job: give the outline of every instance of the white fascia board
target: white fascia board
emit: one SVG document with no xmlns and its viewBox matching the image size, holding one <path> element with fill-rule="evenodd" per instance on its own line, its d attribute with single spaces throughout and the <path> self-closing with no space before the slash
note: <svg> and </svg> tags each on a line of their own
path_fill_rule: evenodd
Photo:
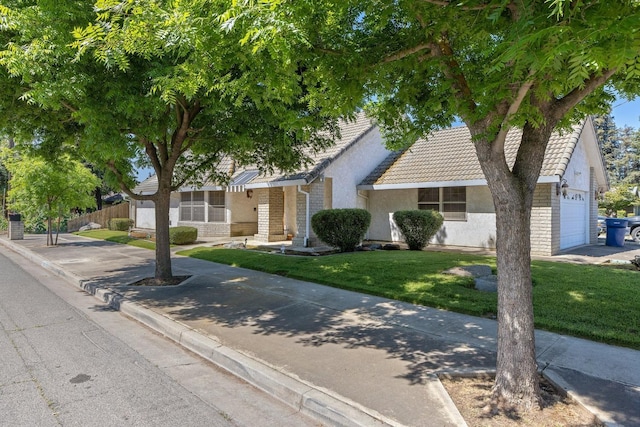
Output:
<svg viewBox="0 0 640 427">
<path fill-rule="evenodd" d="M 385 184 L 359 185 L 357 187 L 358 190 L 392 190 L 422 188 L 456 187 L 486 186 L 488 182 L 484 179 L 478 179 L 474 180 L 442 181 L 433 182 L 413 183 Z M 540 176 L 537 183 L 555 183 L 560 182 L 560 177 L 556 175 L 551 176 Z"/>
<path fill-rule="evenodd" d="M 428 182 L 389 184 L 357 185 L 357 190 L 380 190 L 403 189 L 426 188 L 451 187 L 476 186 L 482 186 L 487 185 L 486 179 L 478 179 L 476 180 L 468 180 L 448 181 Z"/>
<path fill-rule="evenodd" d="M 559 175 L 552 175 L 548 176 L 540 176 L 537 181 L 537 183 L 558 183 L 562 180 L 561 179 Z"/>
<path fill-rule="evenodd" d="M 276 187 L 282 187 L 302 185 L 307 185 L 310 183 L 303 179 L 296 179 L 298 180 L 276 181 L 259 183 L 251 184 L 246 184 L 244 188 L 251 189 L 269 188 Z"/>
<path fill-rule="evenodd" d="M 183 192 L 204 191 L 225 191 L 226 187 L 215 185 L 217 186 L 212 186 L 194 187 L 190 186 L 182 187 L 177 191 L 179 192 Z"/>
</svg>

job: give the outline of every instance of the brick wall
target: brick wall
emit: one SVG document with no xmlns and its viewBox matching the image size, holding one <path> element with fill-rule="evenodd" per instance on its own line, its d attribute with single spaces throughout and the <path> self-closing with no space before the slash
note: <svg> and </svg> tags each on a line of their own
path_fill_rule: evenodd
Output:
<svg viewBox="0 0 640 427">
<path fill-rule="evenodd" d="M 8 236 L 10 240 L 22 240 L 24 237 L 24 221 L 9 221 L 8 230 Z"/>
<path fill-rule="evenodd" d="M 258 199 L 258 230 L 254 237 L 258 240 L 267 242 L 285 240 L 284 229 L 284 193 L 282 188 L 276 187 L 256 190 Z"/>
<path fill-rule="evenodd" d="M 534 198 L 531 215 L 531 253 L 534 255 L 551 255 L 559 251 L 560 243 L 560 200 L 556 193 L 555 183 L 538 184 L 534 193 Z"/>
<path fill-rule="evenodd" d="M 590 191 L 588 195 L 589 201 L 589 244 L 597 244 L 598 242 L 597 222 L 598 210 L 598 201 L 595 197 L 598 191 L 598 185 L 595 174 L 595 170 L 592 166 L 590 169 Z"/>
<path fill-rule="evenodd" d="M 196 228 L 198 231 L 198 236 L 203 237 L 226 237 L 230 236 L 231 230 L 231 225 L 228 223 L 215 223 L 195 222 L 179 221 L 177 226 L 188 226 Z"/>
</svg>

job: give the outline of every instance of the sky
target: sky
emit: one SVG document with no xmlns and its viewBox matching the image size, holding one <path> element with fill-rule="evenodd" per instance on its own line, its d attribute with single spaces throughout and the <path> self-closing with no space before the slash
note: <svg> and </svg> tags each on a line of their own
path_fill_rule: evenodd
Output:
<svg viewBox="0 0 640 427">
<path fill-rule="evenodd" d="M 629 126 L 636 129 L 640 129 L 640 96 L 632 101 L 627 101 L 623 99 L 618 99 L 613 103 L 611 115 L 614 119 L 615 124 L 617 128 L 622 128 L 626 126 Z"/>
</svg>

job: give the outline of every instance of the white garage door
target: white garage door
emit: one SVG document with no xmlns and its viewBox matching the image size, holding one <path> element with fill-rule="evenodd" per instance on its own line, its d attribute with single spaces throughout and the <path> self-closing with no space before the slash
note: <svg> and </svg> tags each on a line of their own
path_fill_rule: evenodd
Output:
<svg viewBox="0 0 640 427">
<path fill-rule="evenodd" d="M 560 213 L 561 220 L 560 233 L 560 249 L 564 249 L 588 243 L 588 201 L 586 196 L 587 192 L 574 191 L 570 191 L 566 197 L 561 196 Z"/>
</svg>

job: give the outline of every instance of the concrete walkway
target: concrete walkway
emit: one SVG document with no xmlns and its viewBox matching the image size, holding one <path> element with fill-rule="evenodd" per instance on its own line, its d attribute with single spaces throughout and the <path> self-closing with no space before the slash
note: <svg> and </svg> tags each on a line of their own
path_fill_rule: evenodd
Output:
<svg viewBox="0 0 640 427">
<path fill-rule="evenodd" d="M 0 243 L 61 276 L 170 338 L 328 425 L 362 425 L 460 426 L 465 424 L 437 378 L 438 373 L 489 371 L 495 368 L 496 322 L 337 289 L 263 273 L 177 256 L 173 259 L 174 275 L 192 275 L 187 282 L 175 287 L 136 287 L 127 285 L 154 274 L 154 251 L 64 234 L 58 247 L 45 247 L 45 236 L 27 235 L 24 240 L 9 241 L 5 236 L 0 237 Z M 608 425 L 640 426 L 640 352 L 537 330 L 536 337 L 538 363 L 545 375 L 564 388 Z M 630 246 L 625 252 L 640 250 Z"/>
</svg>

